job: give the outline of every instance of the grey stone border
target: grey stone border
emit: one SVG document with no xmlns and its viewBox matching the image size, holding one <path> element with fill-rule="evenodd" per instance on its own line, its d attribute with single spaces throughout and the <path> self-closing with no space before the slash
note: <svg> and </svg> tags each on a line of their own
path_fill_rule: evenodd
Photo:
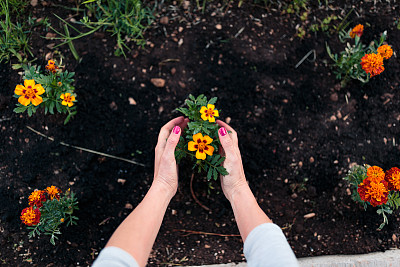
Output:
<svg viewBox="0 0 400 267">
<path fill-rule="evenodd" d="M 311 257 L 303 258 L 299 258 L 299 263 L 301 267 L 400 267 L 400 249 L 394 249 L 383 252 L 378 252 L 366 254 L 354 255 L 344 255 L 322 256 Z M 234 263 L 214 265 L 192 266 L 193 267 L 247 267 L 247 263 L 244 262 L 236 264 Z"/>
</svg>

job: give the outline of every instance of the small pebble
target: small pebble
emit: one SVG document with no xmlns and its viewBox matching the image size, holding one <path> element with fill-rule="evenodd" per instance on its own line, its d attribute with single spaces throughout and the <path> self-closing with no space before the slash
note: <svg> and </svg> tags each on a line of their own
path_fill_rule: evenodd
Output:
<svg viewBox="0 0 400 267">
<path fill-rule="evenodd" d="M 128 100 L 130 105 L 137 105 L 137 102 L 131 97 L 129 97 Z"/>
<path fill-rule="evenodd" d="M 164 80 L 166 79 L 158 78 L 152 78 L 151 81 L 151 83 L 155 86 L 160 88 L 165 86 L 166 81 Z"/>
<path fill-rule="evenodd" d="M 310 213 L 305 215 L 304 216 L 305 219 L 309 219 L 313 217 L 315 217 L 316 214 L 314 213 Z"/>
<path fill-rule="evenodd" d="M 165 16 L 160 19 L 160 23 L 166 25 L 169 23 L 169 20 L 167 16 Z"/>
</svg>

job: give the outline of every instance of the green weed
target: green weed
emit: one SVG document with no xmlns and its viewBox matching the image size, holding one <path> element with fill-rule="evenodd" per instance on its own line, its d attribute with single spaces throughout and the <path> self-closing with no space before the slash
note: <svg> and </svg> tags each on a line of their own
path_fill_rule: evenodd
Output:
<svg viewBox="0 0 400 267">
<path fill-rule="evenodd" d="M 8 9 L 11 9 L 6 11 L 2 5 L 2 9 L 0 11 L 0 16 L 5 15 L 7 14 L 5 13 L 10 11 L 13 15 L 14 14 L 18 17 L 22 14 L 29 3 L 29 1 L 27 0 L 1 0 L 0 2 L 2 3 L 7 2 L 8 4 Z"/>
<path fill-rule="evenodd" d="M 108 32 L 110 32 L 117 37 L 117 49 L 115 52 L 116 55 L 125 55 L 124 49 L 130 50 L 126 44 L 126 42 L 133 41 L 137 44 L 142 46 L 146 43 L 143 38 L 143 34 L 147 28 L 152 22 L 154 18 L 150 9 L 144 6 L 140 0 L 126 0 L 122 1 L 112 0 L 88 0 L 83 3 L 87 9 L 87 15 L 84 16 L 81 22 L 84 26 L 92 30 L 96 30 L 100 28 Z M 91 21 L 92 16 L 97 21 Z"/>
<path fill-rule="evenodd" d="M 336 31 L 337 25 L 336 27 L 333 23 L 339 18 L 337 16 L 333 15 L 325 17 L 322 21 L 318 22 L 320 23 L 313 24 L 310 26 L 310 30 L 313 32 L 322 31 L 320 32 L 329 33 L 327 34 L 332 33 L 335 31 Z"/>
<path fill-rule="evenodd" d="M 15 24 L 11 22 L 10 15 L 9 5 L 8 0 L 1 0 L 0 4 L 4 18 L 5 19 L 0 21 L 0 62 L 4 61 L 8 63 L 12 56 L 16 57 L 20 61 L 18 62 L 23 62 L 26 58 L 28 53 L 33 56 L 31 49 L 29 45 L 29 31 L 25 30 L 24 25 L 18 22 Z"/>
</svg>

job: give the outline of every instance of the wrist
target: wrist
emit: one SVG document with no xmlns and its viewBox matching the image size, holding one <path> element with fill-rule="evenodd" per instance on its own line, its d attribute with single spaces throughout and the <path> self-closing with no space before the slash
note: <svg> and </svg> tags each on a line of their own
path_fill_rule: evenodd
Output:
<svg viewBox="0 0 400 267">
<path fill-rule="evenodd" d="M 160 196 L 164 196 L 169 200 L 173 198 L 176 193 L 177 189 L 166 182 L 162 179 L 154 179 L 150 189 L 151 190 L 157 191 L 160 195 Z"/>
<path fill-rule="evenodd" d="M 245 178 L 242 180 L 238 181 L 235 185 L 231 187 L 231 189 L 227 192 L 226 196 L 229 202 L 232 204 L 233 201 L 238 198 L 238 196 L 245 194 L 248 195 L 248 194 L 252 195 L 251 189 L 250 188 Z"/>
</svg>

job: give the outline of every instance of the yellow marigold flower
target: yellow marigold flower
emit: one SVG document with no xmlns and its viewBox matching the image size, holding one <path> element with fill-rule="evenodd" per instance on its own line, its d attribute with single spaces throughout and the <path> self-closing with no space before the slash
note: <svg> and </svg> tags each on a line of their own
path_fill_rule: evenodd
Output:
<svg viewBox="0 0 400 267">
<path fill-rule="evenodd" d="M 56 73 L 56 70 L 59 68 L 55 65 L 55 61 L 51 60 L 49 60 L 48 63 L 45 68 L 49 71 L 53 73 Z"/>
<path fill-rule="evenodd" d="M 201 117 L 204 121 L 209 120 L 209 122 L 215 122 L 215 117 L 218 117 L 219 115 L 219 114 L 218 110 L 214 110 L 215 106 L 216 105 L 208 104 L 207 107 L 203 106 L 201 107 L 200 112 L 202 114 Z"/>
<path fill-rule="evenodd" d="M 388 45 L 383 45 L 379 47 L 378 47 L 377 51 L 384 59 L 388 59 L 393 55 L 393 51 L 391 47 Z"/>
<path fill-rule="evenodd" d="M 73 106 L 73 101 L 75 101 L 75 96 L 74 96 L 69 93 L 64 93 L 66 94 L 61 94 L 60 98 L 63 100 L 62 103 L 62 105 L 70 107 Z"/>
<path fill-rule="evenodd" d="M 366 54 L 365 56 L 361 58 L 361 65 L 364 70 L 366 73 L 371 75 L 371 78 L 377 75 L 378 75 L 384 71 L 383 62 L 383 57 L 379 54 Z"/>
<path fill-rule="evenodd" d="M 46 196 L 44 195 L 44 191 L 40 190 L 35 190 L 37 191 L 32 192 L 28 199 L 29 201 L 29 205 L 31 206 L 35 206 L 39 208 L 43 206 L 43 202 L 47 201 L 46 200 Z"/>
<path fill-rule="evenodd" d="M 21 96 L 17 99 L 19 103 L 25 106 L 28 106 L 32 101 L 32 105 L 37 106 L 44 101 L 43 100 L 42 97 L 39 96 L 45 92 L 45 91 L 41 84 L 35 84 L 35 82 L 32 78 L 32 80 L 24 80 L 24 86 L 22 85 L 17 85 L 14 92 L 15 94 Z"/>
<path fill-rule="evenodd" d="M 212 156 L 214 151 L 214 147 L 208 145 L 214 140 L 208 136 L 207 135 L 203 137 L 202 133 L 198 133 L 192 136 L 194 141 L 190 141 L 188 144 L 188 150 L 191 151 L 197 151 L 196 154 L 196 158 L 198 159 L 205 160 L 206 158 L 206 154 Z"/>
<path fill-rule="evenodd" d="M 21 219 L 24 224 L 30 226 L 37 225 L 40 221 L 41 214 L 39 208 L 27 207 L 29 208 L 25 208 L 21 213 L 20 219 Z"/>
<path fill-rule="evenodd" d="M 361 37 L 363 33 L 364 27 L 362 24 L 359 24 L 353 28 L 350 33 L 350 37 L 353 38 L 355 38 L 356 34 L 359 37 Z"/>
<path fill-rule="evenodd" d="M 384 173 L 383 169 L 377 166 L 372 166 L 367 169 L 367 177 L 373 182 L 378 182 L 382 181 L 385 177 L 385 173 Z"/>
<path fill-rule="evenodd" d="M 48 187 L 47 186 L 46 191 L 50 199 L 53 200 L 55 197 L 58 201 L 60 198 L 60 196 L 61 190 L 54 186 L 50 186 L 52 187 Z"/>
</svg>

